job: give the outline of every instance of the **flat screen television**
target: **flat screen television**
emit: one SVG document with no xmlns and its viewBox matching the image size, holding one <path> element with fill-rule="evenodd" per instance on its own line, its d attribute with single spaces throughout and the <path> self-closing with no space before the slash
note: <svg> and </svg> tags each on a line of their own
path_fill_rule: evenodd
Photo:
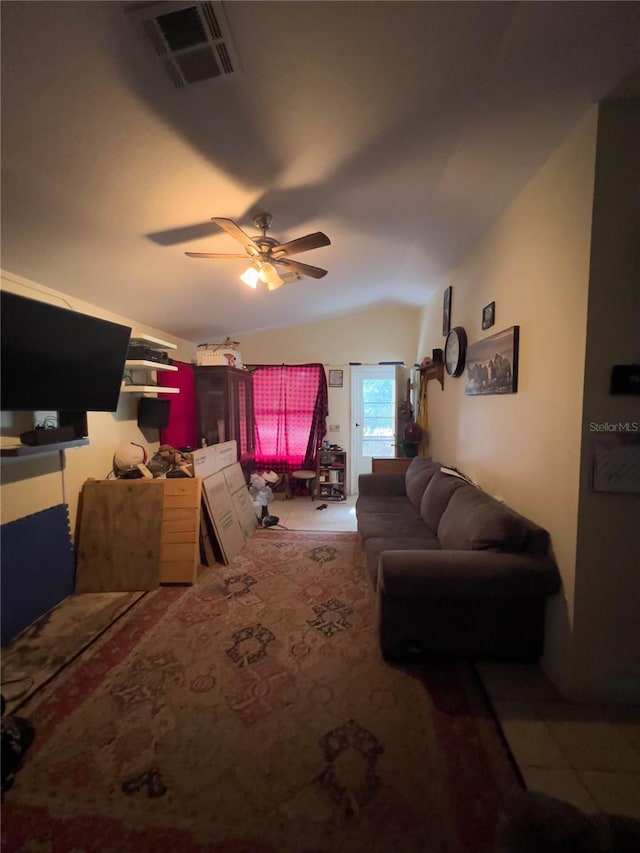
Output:
<svg viewBox="0 0 640 853">
<path fill-rule="evenodd" d="M 0 408 L 4 411 L 116 411 L 131 331 L 129 327 L 21 296 L 3 290 L 0 294 Z"/>
</svg>

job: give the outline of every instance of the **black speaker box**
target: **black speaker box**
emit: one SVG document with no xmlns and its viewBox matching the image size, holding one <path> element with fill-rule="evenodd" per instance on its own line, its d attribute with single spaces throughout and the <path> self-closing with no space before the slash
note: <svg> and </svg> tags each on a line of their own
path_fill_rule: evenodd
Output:
<svg viewBox="0 0 640 853">
<path fill-rule="evenodd" d="M 433 362 L 438 363 L 443 362 L 443 351 L 440 347 L 432 350 L 432 358 Z"/>
<path fill-rule="evenodd" d="M 141 397 L 138 404 L 137 421 L 139 428 L 148 427 L 159 429 L 165 429 L 168 425 L 170 409 L 170 401 L 153 398 Z"/>
</svg>

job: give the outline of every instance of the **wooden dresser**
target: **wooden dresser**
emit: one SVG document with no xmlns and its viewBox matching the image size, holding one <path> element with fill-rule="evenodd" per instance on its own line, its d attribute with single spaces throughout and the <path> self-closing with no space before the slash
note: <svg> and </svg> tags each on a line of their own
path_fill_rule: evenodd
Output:
<svg viewBox="0 0 640 853">
<path fill-rule="evenodd" d="M 405 473 L 413 458 L 404 457 L 388 458 L 376 457 L 372 457 L 372 473 Z"/>
</svg>

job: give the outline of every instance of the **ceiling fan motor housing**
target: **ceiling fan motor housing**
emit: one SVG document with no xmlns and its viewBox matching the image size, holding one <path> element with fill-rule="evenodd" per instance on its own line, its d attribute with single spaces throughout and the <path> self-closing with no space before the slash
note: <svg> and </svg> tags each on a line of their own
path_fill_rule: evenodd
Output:
<svg viewBox="0 0 640 853">
<path fill-rule="evenodd" d="M 262 213 L 254 216 L 253 222 L 254 226 L 259 229 L 263 232 L 263 236 L 266 236 L 266 232 L 270 229 L 272 221 L 272 215 L 268 213 Z"/>
</svg>

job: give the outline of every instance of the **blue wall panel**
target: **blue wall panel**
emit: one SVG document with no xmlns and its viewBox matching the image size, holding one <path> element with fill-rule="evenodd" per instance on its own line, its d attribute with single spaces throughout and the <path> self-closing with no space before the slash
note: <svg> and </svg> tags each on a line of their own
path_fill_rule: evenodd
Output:
<svg viewBox="0 0 640 853">
<path fill-rule="evenodd" d="M 26 627 L 74 591 L 75 562 L 69 527 L 68 507 L 65 503 L 0 526 L 1 547 L 1 639 L 4 646 Z"/>
</svg>

